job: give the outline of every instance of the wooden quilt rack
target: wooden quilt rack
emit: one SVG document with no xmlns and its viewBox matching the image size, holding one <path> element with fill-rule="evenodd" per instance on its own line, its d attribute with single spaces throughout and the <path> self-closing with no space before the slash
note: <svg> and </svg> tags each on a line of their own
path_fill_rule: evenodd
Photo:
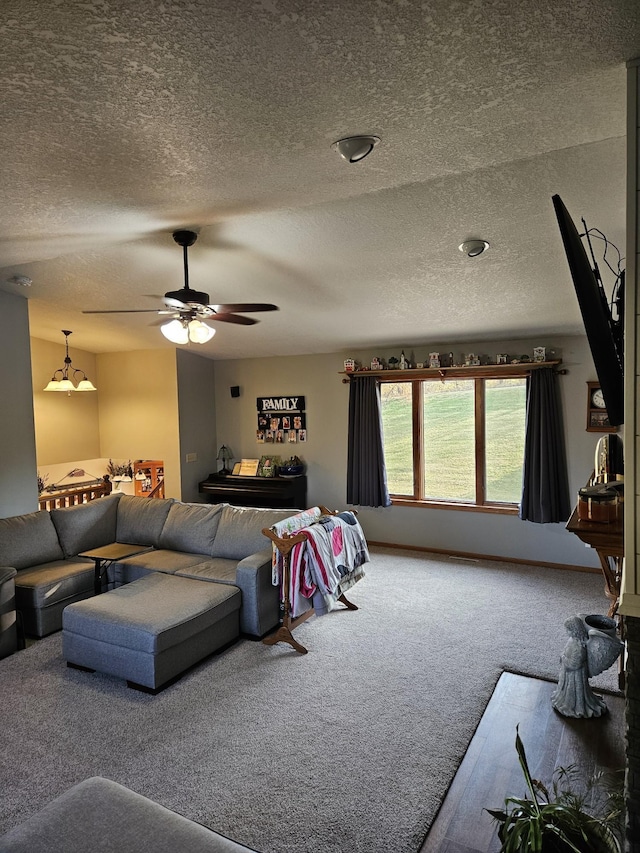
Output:
<svg viewBox="0 0 640 853">
<path fill-rule="evenodd" d="M 281 581 L 283 592 L 283 613 L 282 624 L 274 633 L 263 639 L 263 643 L 267 645 L 273 645 L 279 642 L 286 642 L 301 654 L 307 654 L 308 650 L 293 637 L 292 630 L 315 613 L 312 608 L 294 619 L 291 615 L 290 588 L 290 552 L 297 543 L 307 541 L 303 533 L 286 534 L 282 537 L 277 536 L 268 528 L 263 528 L 262 533 L 273 542 L 283 558 L 283 572 Z M 345 595 L 341 594 L 338 599 L 348 610 L 358 610 L 357 606 L 348 600 Z M 337 515 L 338 511 L 332 511 L 321 505 L 319 509 L 323 515 Z"/>
</svg>

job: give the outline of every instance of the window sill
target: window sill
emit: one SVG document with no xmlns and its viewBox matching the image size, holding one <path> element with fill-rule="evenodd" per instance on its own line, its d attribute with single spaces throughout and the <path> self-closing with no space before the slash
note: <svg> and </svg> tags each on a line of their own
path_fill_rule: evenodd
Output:
<svg viewBox="0 0 640 853">
<path fill-rule="evenodd" d="M 519 509 L 518 505 L 514 504 L 492 504 L 478 505 L 467 503 L 448 501 L 419 500 L 390 495 L 392 506 L 402 506 L 417 507 L 427 509 L 440 509 L 458 511 L 476 512 L 511 515 L 518 515 Z"/>
</svg>

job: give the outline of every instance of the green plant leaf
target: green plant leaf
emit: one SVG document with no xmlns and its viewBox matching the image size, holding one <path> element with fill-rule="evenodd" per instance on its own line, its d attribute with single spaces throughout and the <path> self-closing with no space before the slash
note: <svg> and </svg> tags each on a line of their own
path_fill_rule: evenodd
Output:
<svg viewBox="0 0 640 853">
<path fill-rule="evenodd" d="M 500 853 L 543 853 L 551 842 L 553 851 L 562 849 L 563 853 L 620 853 L 621 846 L 617 833 L 621 832 L 619 816 L 624 804 L 623 790 L 619 780 L 612 794 L 606 793 L 605 806 L 594 815 L 586 811 L 587 794 L 577 794 L 570 786 L 575 781 L 583 790 L 585 782 L 575 765 L 557 768 L 553 775 L 553 800 L 549 797 L 547 788 L 531 776 L 525 750 L 516 726 L 516 749 L 523 774 L 531 797 L 506 797 L 502 809 L 485 809 L 498 824 L 498 834 L 501 844 Z M 601 773 L 586 781 L 587 793 L 597 786 L 602 786 L 603 777 Z M 536 791 L 546 797 L 546 801 L 539 799 Z"/>
<path fill-rule="evenodd" d="M 531 794 L 532 799 L 536 806 L 538 806 L 538 800 L 536 795 L 535 788 L 529 769 L 524 746 L 519 734 L 519 723 L 516 727 L 516 749 L 525 780 Z"/>
</svg>

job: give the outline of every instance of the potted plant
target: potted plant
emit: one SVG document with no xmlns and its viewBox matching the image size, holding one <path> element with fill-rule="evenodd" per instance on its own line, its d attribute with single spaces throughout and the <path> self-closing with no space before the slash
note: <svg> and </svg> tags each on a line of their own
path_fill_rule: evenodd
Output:
<svg viewBox="0 0 640 853">
<path fill-rule="evenodd" d="M 107 467 L 107 471 L 113 482 L 130 482 L 132 478 L 131 460 L 123 464 L 114 463 L 110 457 Z"/>
<path fill-rule="evenodd" d="M 577 794 L 571 787 L 578 775 L 574 767 L 555 769 L 551 796 L 545 785 L 531 777 L 524 747 L 516 726 L 516 748 L 529 795 L 521 798 L 507 796 L 504 809 L 486 809 L 499 825 L 500 853 L 620 853 L 621 846 L 617 836 L 621 831 L 622 807 L 622 791 L 617 788 L 604 792 L 597 813 L 592 814 L 586 811 L 586 803 L 591 792 L 598 786 L 604 787 L 602 773 L 587 781 L 585 794 Z"/>
</svg>

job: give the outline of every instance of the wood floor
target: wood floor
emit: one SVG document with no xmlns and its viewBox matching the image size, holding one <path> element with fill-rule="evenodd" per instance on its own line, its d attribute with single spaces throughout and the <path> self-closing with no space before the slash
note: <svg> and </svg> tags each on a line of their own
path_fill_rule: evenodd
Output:
<svg viewBox="0 0 640 853">
<path fill-rule="evenodd" d="M 525 747 L 532 775 L 547 784 L 556 766 L 578 765 L 588 776 L 598 769 L 616 770 L 624 767 L 624 699 L 620 696 L 603 696 L 610 712 L 601 718 L 573 720 L 560 716 L 552 708 L 549 700 L 556 684 L 509 673 L 503 673 L 448 793 L 420 853 L 497 853 L 500 848 L 494 822 L 484 809 L 503 807 L 505 795 L 523 796 L 525 788 L 514 744 L 517 724 Z"/>
</svg>

